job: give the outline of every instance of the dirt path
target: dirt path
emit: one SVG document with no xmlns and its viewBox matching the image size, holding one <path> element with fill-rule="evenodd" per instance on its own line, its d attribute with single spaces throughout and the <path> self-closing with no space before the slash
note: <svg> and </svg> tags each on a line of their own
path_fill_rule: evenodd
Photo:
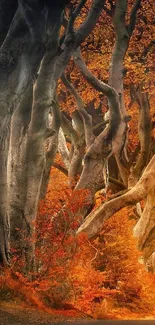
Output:
<svg viewBox="0 0 155 325">
<path fill-rule="evenodd" d="M 43 311 L 41 311 L 31 308 L 12 303 L 0 303 L 0 325 L 48 325 L 61 324 L 65 325 L 69 324 L 86 325 L 90 324 L 94 325 L 103 325 L 103 320 L 97 321 L 93 320 L 89 318 L 85 315 L 79 313 L 73 318 L 73 312 L 67 312 L 68 316 L 60 313 L 54 314 L 49 314 Z M 140 320 L 141 319 L 137 319 L 136 323 L 130 319 L 123 321 L 123 325 L 136 325 L 134 324 L 141 325 L 155 325 L 155 316 L 146 316 Z M 104 325 L 120 325 L 120 320 L 112 321 L 104 321 Z"/>
<path fill-rule="evenodd" d="M 0 302 L 0 325 L 50 325 L 64 321 L 68 322 L 69 321 L 73 321 L 77 320 L 77 318 L 69 316 L 67 316 L 59 314 L 49 314 L 43 311 L 38 311 L 38 310 L 25 307 L 22 307 L 18 305 L 5 303 L 4 304 Z M 78 317 L 82 319 L 86 317 L 79 315 L 80 316 Z"/>
</svg>

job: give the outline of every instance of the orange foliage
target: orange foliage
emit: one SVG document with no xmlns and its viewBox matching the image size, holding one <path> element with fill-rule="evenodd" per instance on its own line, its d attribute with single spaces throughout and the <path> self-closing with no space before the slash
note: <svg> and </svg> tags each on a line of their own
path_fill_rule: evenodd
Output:
<svg viewBox="0 0 155 325">
<path fill-rule="evenodd" d="M 132 230 L 134 225 L 133 221 L 129 220 L 129 211 L 125 207 L 122 211 L 117 213 L 109 220 L 105 222 L 104 229 L 100 235 L 96 240 L 94 244 L 98 249 L 98 256 L 95 264 L 97 269 L 104 270 L 106 275 L 105 287 L 118 290 L 118 292 L 115 296 L 116 301 L 115 302 L 116 306 L 122 307 L 126 307 L 134 311 L 139 310 L 152 310 L 154 306 L 154 302 L 155 296 L 151 289 L 155 282 L 155 277 L 147 272 L 143 264 L 140 263 L 141 259 L 141 255 L 136 246 L 136 241 L 132 235 Z"/>
<path fill-rule="evenodd" d="M 136 243 L 132 235 L 133 221 L 128 220 L 130 211 L 126 208 L 116 214 L 104 224 L 104 228 L 101 234 L 91 243 L 85 235 L 76 236 L 76 230 L 81 222 L 79 211 L 82 206 L 87 204 L 88 190 L 83 190 L 74 192 L 69 189 L 67 176 L 52 168 L 51 175 L 46 198 L 40 202 L 35 226 L 36 230 L 35 236 L 36 250 L 36 270 L 31 281 L 21 272 L 24 263 L 15 256 L 13 260 L 13 266 L 11 271 L 6 271 L 0 278 L 0 286 L 4 292 L 10 292 L 30 302 L 41 309 L 46 305 L 57 308 L 64 308 L 67 304 L 91 315 L 95 318 L 119 317 L 119 313 L 127 315 L 128 310 L 142 312 L 153 309 L 155 296 L 152 291 L 155 281 L 154 276 L 149 274 L 140 262 L 141 255 L 136 248 Z M 135 101 L 130 108 L 130 86 L 133 82 L 136 85 L 143 81 L 144 85 L 144 91 L 148 90 L 151 95 L 150 102 L 150 113 L 153 121 L 154 117 L 153 62 L 153 47 L 148 51 L 151 40 L 151 35 L 154 30 L 153 20 L 155 1 L 143 1 L 138 16 L 138 23 L 131 39 L 125 60 L 125 102 L 128 112 L 131 116 L 128 148 L 130 152 L 134 151 L 138 144 L 138 121 L 139 111 Z M 83 56 L 90 71 L 101 80 L 108 82 L 110 60 L 115 39 L 114 30 L 111 19 L 104 10 L 95 28 L 81 47 Z M 102 113 L 106 111 L 102 100 L 103 96 L 95 91 L 93 87 L 87 84 L 75 66 L 72 59 L 67 68 L 67 72 L 86 105 L 93 101 L 95 109 L 102 103 Z M 76 108 L 75 100 L 66 89 L 64 85 L 59 80 L 58 89 L 61 108 L 71 114 Z M 75 28 L 80 25 L 87 13 L 87 7 L 83 7 L 81 14 L 77 20 Z M 97 193 L 96 198 L 96 206 L 105 200 L 104 196 Z M 130 0 L 126 17 L 127 22 L 134 0 Z M 63 166 L 60 156 L 57 155 L 56 162 Z M 87 6 L 90 7 L 91 1 L 87 1 Z"/>
<path fill-rule="evenodd" d="M 31 282 L 28 281 L 28 279 L 18 272 L 14 272 L 13 270 L 4 270 L 2 274 L 1 272 L 0 279 L 0 287 L 1 289 L 0 300 L 8 300 L 12 299 L 15 302 L 21 302 L 21 301 L 25 302 L 29 305 L 32 305 L 38 308 L 43 310 L 48 311 L 48 310 L 41 300 L 41 298 L 38 294 L 33 287 Z"/>
<path fill-rule="evenodd" d="M 92 313 L 92 306 L 94 298 L 99 296 L 104 297 L 112 294 L 112 291 L 104 288 L 102 284 L 105 276 L 103 272 L 97 271 L 93 268 L 92 263 L 96 252 L 94 247 L 89 242 L 86 236 L 81 235 L 76 236 L 75 232 L 81 221 L 80 215 L 77 214 L 80 207 L 87 203 L 87 191 L 81 190 L 75 193 L 70 190 L 67 186 L 66 177 L 56 170 L 52 169 L 51 177 L 47 195 L 45 200 L 40 202 L 36 227 L 37 240 L 36 243 L 36 256 L 38 272 L 34 285 L 37 291 L 41 293 L 45 302 L 56 308 L 62 308 L 65 304 L 70 304 L 88 313 Z"/>
<path fill-rule="evenodd" d="M 67 181 L 67 177 L 60 172 L 53 168 L 46 198 L 40 204 L 36 225 L 36 271 L 31 281 L 17 270 L 18 263 L 10 270 L 0 277 L 0 285 L 4 292 L 8 292 L 42 309 L 55 308 L 57 309 L 74 308 L 91 315 L 95 318 L 122 319 L 132 312 L 137 312 L 137 316 L 146 311 L 153 309 L 155 296 L 151 289 L 154 284 L 154 276 L 147 273 L 143 265 L 139 264 L 140 254 L 136 248 L 136 243 L 132 236 L 133 221 L 129 221 L 128 218 L 131 213 L 127 208 L 116 214 L 104 224 L 104 228 L 101 234 L 93 241 L 89 241 L 86 235 L 82 234 L 76 237 L 75 233 L 80 221 L 77 211 L 80 205 L 83 205 L 86 193 L 81 191 L 78 196 L 79 200 L 75 200 L 72 191 L 68 189 Z"/>
</svg>

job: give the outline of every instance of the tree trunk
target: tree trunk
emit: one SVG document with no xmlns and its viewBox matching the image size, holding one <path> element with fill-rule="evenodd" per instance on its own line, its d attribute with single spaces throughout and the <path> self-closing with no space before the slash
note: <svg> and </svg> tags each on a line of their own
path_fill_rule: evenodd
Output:
<svg viewBox="0 0 155 325">
<path fill-rule="evenodd" d="M 9 145 L 10 131 L 11 116 L 18 105 L 30 81 L 35 74 L 43 54 L 43 44 L 41 39 L 32 38 L 23 16 L 22 17 L 19 8 L 15 15 L 7 36 L 4 41 L 0 50 L 0 92 L 1 96 L 0 111 L 0 118 L 1 122 L 0 129 L 0 149 L 1 155 L 0 160 L 1 164 L 0 179 L 0 190 L 1 194 L 0 205 L 0 221 L 1 225 L 0 238 L 0 260 L 1 264 L 5 264 L 9 263 L 9 225 L 10 223 L 8 215 L 8 204 L 7 199 L 8 195 L 7 190 L 7 165 Z M 19 33 L 19 28 L 21 29 L 21 33 Z M 38 14 L 38 20 L 39 18 L 39 12 Z"/>
<path fill-rule="evenodd" d="M 148 193 L 144 209 L 142 214 L 134 229 L 134 234 L 138 239 L 138 243 L 139 249 L 143 251 L 143 254 L 145 262 L 147 261 L 155 250 L 155 188 L 152 188 Z"/>
<path fill-rule="evenodd" d="M 2 116 L 2 114 L 1 113 L 0 134 L 0 149 L 1 153 L 0 158 L 0 164 L 1 168 L 0 173 L 0 194 L 1 192 L 0 199 L 0 264 L 2 264 L 6 265 L 9 263 L 10 251 L 9 245 L 10 229 L 10 222 L 8 212 L 7 188 L 7 158 L 9 145 L 10 125 L 10 116 Z"/>
<path fill-rule="evenodd" d="M 137 183 L 133 188 L 123 195 L 122 195 L 103 204 L 91 213 L 87 217 L 84 222 L 79 229 L 78 232 L 79 233 L 83 231 L 87 233 L 89 237 L 92 237 L 96 235 L 102 228 L 105 220 L 106 220 L 111 217 L 114 213 L 118 211 L 124 207 L 129 205 L 133 205 L 138 202 L 140 201 L 149 195 L 150 191 L 153 191 L 155 187 L 155 156 L 153 156 L 153 157 L 144 171 L 143 175 Z"/>
<path fill-rule="evenodd" d="M 94 199 L 95 193 L 99 190 L 104 187 L 103 171 L 104 161 L 101 156 L 101 155 L 94 154 L 94 156 L 92 155 L 86 154 L 84 160 L 84 165 L 82 173 L 80 179 L 75 188 L 75 191 L 80 189 L 80 190 L 84 189 L 88 190 L 88 194 L 86 194 L 86 198 L 85 202 L 84 207 L 80 209 L 80 216 L 81 214 L 84 219 L 92 209 L 95 203 Z"/>
<path fill-rule="evenodd" d="M 23 253 L 24 248 L 25 244 L 24 234 L 27 228 L 27 223 L 24 217 L 24 212 L 23 208 L 25 203 L 26 195 L 26 177 L 25 170 L 23 171 L 23 165 L 25 169 L 25 162 L 24 159 L 25 149 L 27 142 L 27 135 L 29 123 L 30 123 L 32 106 L 32 84 L 30 84 L 25 93 L 18 107 L 14 113 L 12 118 L 11 125 L 10 146 L 8 160 L 8 167 L 7 165 L 8 173 L 8 193 L 9 213 L 11 229 L 11 238 L 12 246 L 17 250 L 18 254 Z"/>
</svg>

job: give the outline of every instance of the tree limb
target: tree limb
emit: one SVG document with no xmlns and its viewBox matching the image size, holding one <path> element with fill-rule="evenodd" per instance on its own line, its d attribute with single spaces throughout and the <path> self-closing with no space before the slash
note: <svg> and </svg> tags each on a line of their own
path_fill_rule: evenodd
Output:
<svg viewBox="0 0 155 325">
<path fill-rule="evenodd" d="M 133 205 L 138 202 L 145 198 L 149 192 L 155 185 L 155 156 L 153 156 L 153 157 L 147 166 L 142 176 L 135 186 L 125 194 L 121 196 L 103 204 L 89 214 L 82 225 L 80 227 L 77 232 L 77 234 L 82 232 L 86 232 L 90 238 L 94 236 L 102 229 L 104 222 L 105 221 L 109 218 L 116 212 L 123 208 L 124 207 L 129 205 Z"/>
<path fill-rule="evenodd" d="M 140 7 L 141 3 L 141 0 L 135 0 L 135 2 L 132 9 L 130 16 L 130 24 L 129 22 L 128 29 L 131 36 L 132 34 L 132 33 L 135 27 L 136 21 L 137 12 Z"/>
<path fill-rule="evenodd" d="M 55 162 L 51 165 L 54 167 L 59 170 L 67 176 L 68 176 L 68 172 L 66 168 L 65 168 L 59 164 Z"/>
<path fill-rule="evenodd" d="M 109 182 L 123 189 L 126 189 L 127 188 L 124 183 L 121 182 L 116 179 L 112 178 L 114 177 L 109 177 Z"/>
<path fill-rule="evenodd" d="M 112 139 L 116 133 L 120 123 L 121 119 L 120 114 L 120 110 L 119 97 L 115 89 L 101 81 L 92 74 L 88 69 L 83 59 L 81 54 L 80 49 L 79 49 L 75 51 L 74 58 L 75 63 L 78 68 L 89 84 L 90 83 L 97 91 L 101 92 L 105 95 L 106 95 L 110 103 L 110 118 L 108 130 L 107 135 L 107 142 L 111 140 L 113 140 Z"/>
<path fill-rule="evenodd" d="M 152 128 L 150 114 L 150 108 L 149 104 L 148 93 L 144 93 L 143 90 L 143 86 L 142 83 L 139 87 L 138 91 L 136 91 L 134 87 L 132 87 L 133 93 L 139 107 L 140 116 L 139 117 L 139 126 L 138 130 L 140 142 L 140 153 L 138 157 L 135 165 L 132 170 L 131 175 L 131 179 L 135 179 L 135 183 L 139 178 L 143 170 L 148 162 L 150 154 L 151 144 L 151 130 Z"/>
<path fill-rule="evenodd" d="M 68 170 L 70 165 L 69 160 L 69 151 L 67 146 L 66 139 L 63 132 L 62 128 L 61 127 L 59 131 L 58 146 L 58 150 L 61 155 L 63 161 L 67 170 Z"/>
<path fill-rule="evenodd" d="M 76 32 L 76 47 L 75 49 L 83 42 L 90 33 L 95 26 L 97 21 L 104 6 L 105 2 L 105 0 L 94 0 L 86 18 L 85 21 L 84 21 Z"/>
<path fill-rule="evenodd" d="M 63 113 L 61 114 L 62 124 L 62 128 L 64 132 L 64 134 L 68 136 L 70 139 L 71 137 L 72 142 L 75 143 L 78 141 L 78 135 L 76 131 L 73 127 L 71 123 Z"/>
<path fill-rule="evenodd" d="M 70 91 L 73 95 L 75 99 L 77 104 L 77 108 L 79 112 L 82 117 L 84 125 L 85 133 L 85 138 L 87 147 L 93 142 L 94 138 L 94 136 L 92 126 L 92 118 L 90 114 L 88 114 L 84 107 L 84 104 L 81 97 L 78 93 L 74 87 L 65 76 L 66 75 L 62 75 L 62 80 L 65 85 Z"/>
</svg>

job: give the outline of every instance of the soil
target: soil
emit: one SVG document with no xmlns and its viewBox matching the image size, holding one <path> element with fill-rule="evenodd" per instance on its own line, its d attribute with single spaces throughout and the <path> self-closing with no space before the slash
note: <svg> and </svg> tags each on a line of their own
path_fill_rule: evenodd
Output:
<svg viewBox="0 0 155 325">
<path fill-rule="evenodd" d="M 121 324 L 120 320 L 111 321 L 103 320 L 93 320 L 86 315 L 79 312 L 71 311 L 64 311 L 58 312 L 60 311 L 51 312 L 50 314 L 44 311 L 35 309 L 31 307 L 22 306 L 17 303 L 0 302 L 0 325 L 57 325 L 65 325 L 69 324 L 74 325 L 92 325 L 116 325 Z M 155 325 L 155 315 L 151 316 L 147 316 L 137 319 L 136 324 L 132 317 L 125 321 L 123 321 L 123 325 Z"/>
<path fill-rule="evenodd" d="M 50 325 L 64 321 L 66 323 L 74 321 L 81 319 L 86 319 L 86 316 L 79 313 L 79 316 L 77 315 L 74 317 L 70 315 L 68 310 L 68 315 L 64 315 L 63 313 L 52 313 L 50 314 L 44 311 L 37 310 L 29 307 L 21 306 L 15 304 L 9 303 L 4 303 L 0 302 L 0 325 Z"/>
</svg>

